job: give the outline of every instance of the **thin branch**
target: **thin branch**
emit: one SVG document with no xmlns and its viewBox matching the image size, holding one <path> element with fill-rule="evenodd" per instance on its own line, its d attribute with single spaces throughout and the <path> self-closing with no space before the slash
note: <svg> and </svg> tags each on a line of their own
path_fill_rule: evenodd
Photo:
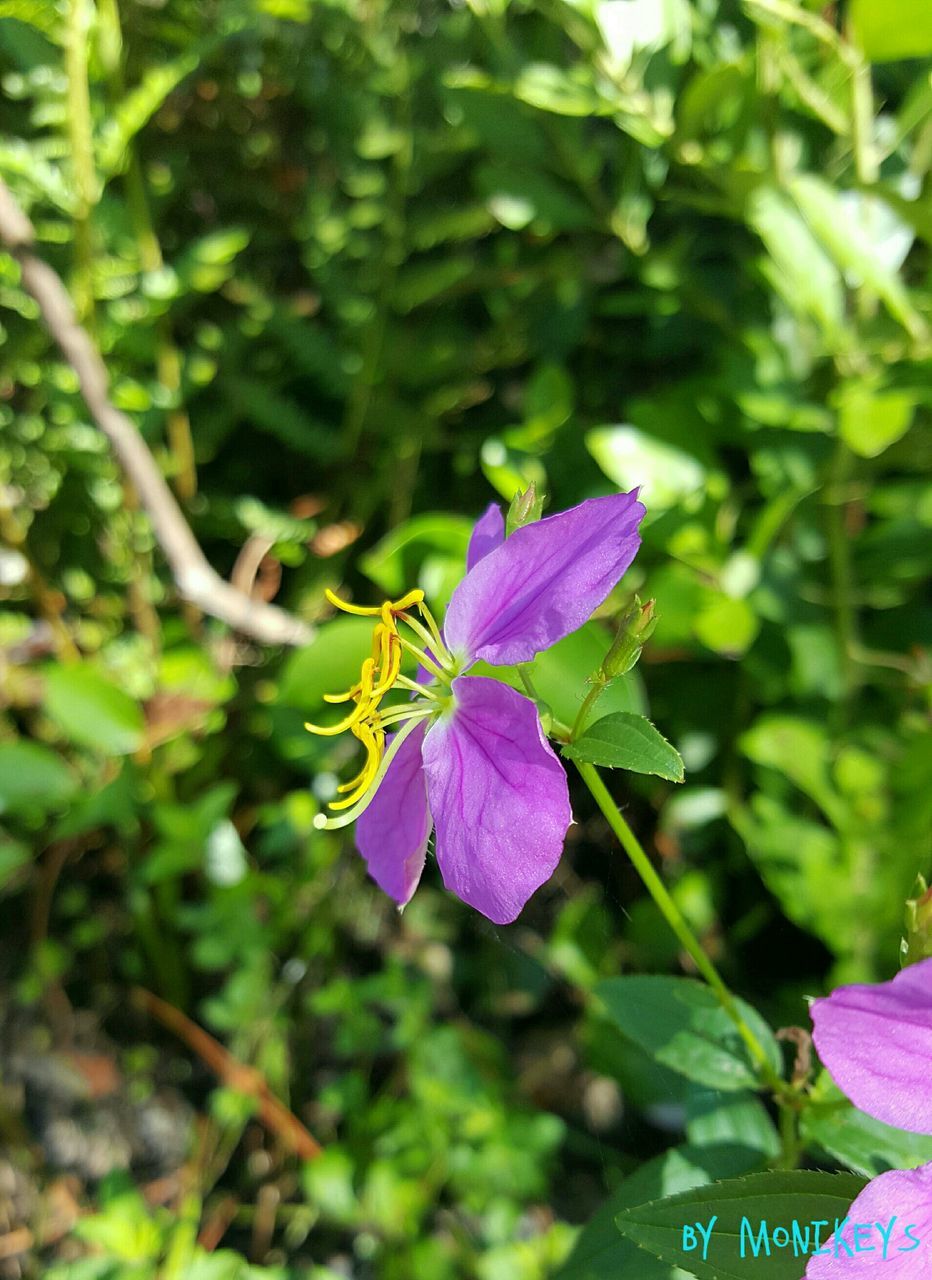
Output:
<svg viewBox="0 0 932 1280">
<path fill-rule="evenodd" d="M 186 1044 L 218 1077 L 226 1086 L 251 1097 L 258 1102 L 258 1119 L 301 1158 L 309 1161 L 320 1155 L 322 1148 L 301 1122 L 271 1091 L 261 1072 L 238 1061 L 217 1041 L 180 1010 L 147 990 L 137 987 L 131 992 L 135 1001 Z"/>
<path fill-rule="evenodd" d="M 265 643 L 300 645 L 310 640 L 314 631 L 308 624 L 279 608 L 248 596 L 224 580 L 209 564 L 139 431 L 129 417 L 114 407 L 109 398 L 109 378 L 101 356 L 86 331 L 77 323 L 71 299 L 58 275 L 33 252 L 35 230 L 4 183 L 0 179 L 0 242 L 19 262 L 23 286 L 37 302 L 47 328 L 77 376 L 90 415 L 109 440 L 120 463 L 135 488 L 153 526 L 155 536 L 167 560 L 180 596 L 243 634 Z"/>
</svg>

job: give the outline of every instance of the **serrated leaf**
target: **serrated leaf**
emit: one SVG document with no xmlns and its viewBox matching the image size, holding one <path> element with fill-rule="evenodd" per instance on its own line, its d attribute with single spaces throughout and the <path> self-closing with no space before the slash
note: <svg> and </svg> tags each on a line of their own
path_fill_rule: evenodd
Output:
<svg viewBox="0 0 932 1280">
<path fill-rule="evenodd" d="M 621 768 L 636 772 L 655 775 L 676 782 L 682 782 L 684 778 L 684 767 L 682 759 L 676 750 L 646 717 L 627 712 L 615 712 L 600 719 L 572 743 L 563 748 L 563 754 L 570 758 L 603 767 Z"/>
<path fill-rule="evenodd" d="M 625 1276 L 636 1276 L 638 1280 L 678 1280 L 682 1273 L 643 1252 L 630 1240 L 619 1234 L 614 1221 L 618 1213 L 646 1200 L 657 1199 L 708 1184 L 716 1179 L 750 1172 L 761 1166 L 761 1152 L 740 1145 L 724 1144 L 686 1144 L 669 1150 L 646 1163 L 625 1179 L 583 1229 L 571 1254 L 553 1280 L 617 1280 Z"/>
<path fill-rule="evenodd" d="M 799 1280 L 813 1246 L 813 1222 L 826 1222 L 819 1243 L 823 1245 L 834 1227 L 835 1219 L 842 1220 L 865 1183 L 854 1175 L 798 1170 L 789 1172 L 764 1172 L 716 1183 L 622 1211 L 615 1220 L 620 1231 L 643 1249 L 668 1263 L 682 1267 L 701 1280 Z M 704 1260 L 702 1236 L 697 1235 L 695 1248 L 684 1249 L 684 1226 L 708 1228 L 714 1215 Z M 773 1243 L 771 1233 L 781 1227 L 789 1233 L 789 1244 Z M 807 1248 L 804 1242 L 807 1225 L 810 1230 Z M 798 1241 L 792 1224 L 800 1224 Z M 764 1223 L 766 1245 L 760 1235 Z"/>
<path fill-rule="evenodd" d="M 607 1016 L 625 1036 L 636 1043 L 658 1061 L 699 1084 L 726 1091 L 758 1088 L 758 1074 L 739 1031 L 710 988 L 693 979 L 650 975 L 633 975 L 602 980 L 593 990 Z M 772 1032 L 757 1012 L 743 1001 L 735 1000 L 741 1014 L 765 1050 L 770 1065 L 777 1074 L 782 1070 L 782 1054 Z"/>
</svg>

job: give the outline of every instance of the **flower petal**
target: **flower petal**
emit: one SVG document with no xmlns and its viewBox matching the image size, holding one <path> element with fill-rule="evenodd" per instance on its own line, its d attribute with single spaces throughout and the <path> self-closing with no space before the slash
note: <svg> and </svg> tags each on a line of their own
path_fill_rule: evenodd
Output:
<svg viewBox="0 0 932 1280">
<path fill-rule="evenodd" d="M 433 823 L 428 810 L 425 780 L 421 756 L 425 727 L 419 724 L 409 735 L 390 764 L 374 798 L 355 823 L 355 836 L 357 848 L 367 862 L 369 873 L 379 886 L 401 906 L 406 905 L 415 891 L 424 867 L 427 843 Z M 388 746 L 393 739 L 392 735 L 385 740 Z"/>
<path fill-rule="evenodd" d="M 565 833 L 572 820 L 565 772 L 544 736 L 535 705 L 509 687 L 487 677 L 459 677 L 452 685 L 456 703 L 454 713 L 435 722 L 427 733 L 422 751 L 430 806 L 436 824 L 438 861 L 446 887 L 497 924 L 514 921 L 533 892 L 553 874 L 561 855 Z"/>
<path fill-rule="evenodd" d="M 496 503 L 491 503 L 474 525 L 467 551 L 466 566 L 468 571 L 505 540 L 505 524 L 501 509 Z"/>
<path fill-rule="evenodd" d="M 645 510 L 634 492 L 586 500 L 578 506 L 523 527 L 477 563 L 455 589 L 445 618 L 444 635 L 449 648 L 469 660 L 481 659 L 498 666 L 526 661 L 582 625 L 617 583 L 634 558 L 641 540 L 636 530 Z"/>
<path fill-rule="evenodd" d="M 927 1254 L 932 1236 L 932 1163 L 910 1171 L 893 1170 L 882 1174 L 867 1185 L 853 1202 L 845 1221 L 821 1247 L 828 1252 L 810 1257 L 805 1274 L 806 1280 L 850 1280 L 861 1276 L 880 1277 L 884 1280 L 915 1280 L 927 1269 L 922 1255 Z"/>
<path fill-rule="evenodd" d="M 814 1039 L 820 1058 L 837 1084 L 860 1110 L 886 1123 L 911 1132 L 932 1134 L 932 1089 L 928 1086 L 932 1067 L 932 958 L 904 968 L 892 981 L 874 985 L 854 985 L 837 988 L 829 997 L 814 1001 L 811 1010 L 814 1026 Z"/>
</svg>

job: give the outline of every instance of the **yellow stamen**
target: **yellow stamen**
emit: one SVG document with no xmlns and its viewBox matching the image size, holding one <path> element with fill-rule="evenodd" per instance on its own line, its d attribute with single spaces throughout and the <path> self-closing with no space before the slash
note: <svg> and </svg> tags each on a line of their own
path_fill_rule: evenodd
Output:
<svg viewBox="0 0 932 1280">
<path fill-rule="evenodd" d="M 444 645 L 439 629 L 424 602 L 424 592 L 417 588 L 394 600 L 385 600 L 379 607 L 349 604 L 327 588 L 326 597 L 333 606 L 348 614 L 377 620 L 373 629 L 371 655 L 362 665 L 360 680 L 343 693 L 323 695 L 329 704 L 352 702 L 353 707 L 339 723 L 326 727 L 307 722 L 306 728 L 317 735 L 334 736 L 348 730 L 361 742 L 367 755 L 363 767 L 353 779 L 336 787 L 341 798 L 328 805 L 333 811 L 353 810 L 333 822 L 340 827 L 364 810 L 402 740 L 417 722 L 437 713 L 445 699 L 435 691 L 423 687 L 400 673 L 405 652 L 414 657 L 443 684 L 449 686 L 454 664 Z M 382 699 L 395 686 L 418 694 L 419 701 L 379 709 Z M 402 621 L 427 648 L 423 650 L 399 632 L 398 623 Z M 386 728 L 399 725 L 388 753 L 385 748 Z M 408 610 L 416 609 L 427 622 L 426 628 Z"/>
<path fill-rule="evenodd" d="M 380 730 L 373 731 L 365 724 L 361 724 L 353 731 L 367 749 L 367 760 L 352 793 L 342 800 L 331 802 L 328 807 L 336 812 L 351 807 L 363 796 L 378 771 L 384 752 L 384 733 Z"/>
<path fill-rule="evenodd" d="M 308 731 L 321 736 L 335 736 L 345 731 L 358 723 L 371 708 L 371 696 L 374 665 L 372 659 L 366 659 L 363 665 L 358 704 L 350 714 L 337 724 L 332 726 L 318 726 L 306 721 L 304 726 Z"/>
</svg>

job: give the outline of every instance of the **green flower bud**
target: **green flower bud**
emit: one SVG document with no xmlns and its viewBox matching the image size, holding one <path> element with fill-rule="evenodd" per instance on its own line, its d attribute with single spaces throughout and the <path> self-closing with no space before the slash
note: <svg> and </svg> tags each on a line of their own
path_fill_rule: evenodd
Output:
<svg viewBox="0 0 932 1280">
<path fill-rule="evenodd" d="M 605 683 L 629 672 L 639 660 L 643 646 L 654 631 L 657 621 L 655 610 L 656 601 L 652 599 L 643 604 L 636 595 L 631 605 L 619 620 L 617 631 L 611 646 L 603 661 L 597 678 Z"/>
<path fill-rule="evenodd" d="M 526 490 L 516 492 L 509 507 L 506 518 L 506 537 L 511 535 L 517 529 L 534 522 L 538 521 L 541 517 L 544 501 L 544 494 L 538 496 L 535 481 L 531 480 Z"/>
<path fill-rule="evenodd" d="M 906 902 L 906 934 L 901 943 L 901 964 L 905 966 L 927 958 L 932 958 L 932 890 L 923 877 L 919 875 L 914 890 L 914 896 Z"/>
</svg>

